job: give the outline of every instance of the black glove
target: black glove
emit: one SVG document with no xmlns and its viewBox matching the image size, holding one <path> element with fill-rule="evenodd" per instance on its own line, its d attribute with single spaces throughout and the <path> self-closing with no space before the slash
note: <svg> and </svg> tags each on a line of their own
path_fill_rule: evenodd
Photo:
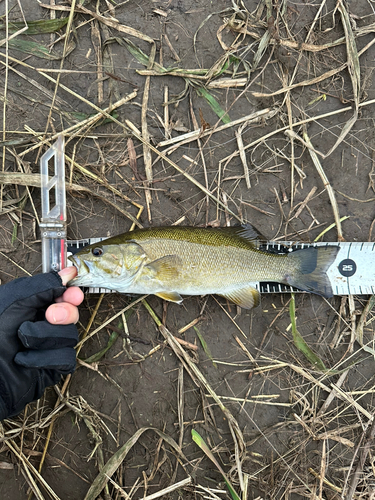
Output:
<svg viewBox="0 0 375 500">
<path fill-rule="evenodd" d="M 0 420 L 17 414 L 22 411 L 26 404 L 40 398 L 46 388 L 57 383 L 63 375 L 73 372 L 75 368 L 76 358 L 74 347 L 78 339 L 77 327 L 73 324 L 65 325 L 53 325 L 46 321 L 44 317 L 45 309 L 58 297 L 62 295 L 66 288 L 62 284 L 60 276 L 55 272 L 37 275 L 29 278 L 19 278 L 0 287 Z"/>
</svg>

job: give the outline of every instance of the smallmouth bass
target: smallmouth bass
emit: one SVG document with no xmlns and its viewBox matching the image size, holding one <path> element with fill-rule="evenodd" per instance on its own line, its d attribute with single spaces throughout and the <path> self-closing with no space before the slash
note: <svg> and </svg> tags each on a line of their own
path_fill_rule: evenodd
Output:
<svg viewBox="0 0 375 500">
<path fill-rule="evenodd" d="M 244 308 L 249 309 L 259 304 L 259 292 L 249 283 L 261 281 L 272 281 L 289 285 L 307 291 L 328 297 L 332 296 L 332 289 L 326 273 L 335 258 L 340 247 L 333 245 L 321 247 L 310 247 L 285 254 L 275 254 L 258 249 L 259 243 L 267 241 L 253 226 L 247 224 L 242 226 L 217 228 L 182 227 L 175 226 L 139 229 L 116 236 L 88 246 L 69 258 L 77 268 L 78 275 L 68 284 L 91 287 L 102 287 L 129 294 L 153 294 L 171 302 L 182 303 L 182 295 L 195 295 L 216 294 L 222 296 Z"/>
</svg>

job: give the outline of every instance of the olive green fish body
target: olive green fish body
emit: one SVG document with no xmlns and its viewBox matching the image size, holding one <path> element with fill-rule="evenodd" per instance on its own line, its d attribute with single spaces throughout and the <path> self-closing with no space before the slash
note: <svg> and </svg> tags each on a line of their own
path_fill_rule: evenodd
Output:
<svg viewBox="0 0 375 500">
<path fill-rule="evenodd" d="M 272 281 L 291 284 L 297 287 L 325 295 L 332 293 L 325 271 L 333 261 L 339 248 L 333 246 L 322 249 L 310 248 L 286 254 L 277 255 L 259 250 L 257 245 L 262 238 L 252 226 L 246 225 L 239 228 L 213 228 L 167 227 L 138 230 L 104 240 L 103 242 L 86 247 L 71 259 L 78 268 L 78 276 L 70 283 L 85 286 L 104 287 L 131 294 L 151 293 L 179 303 L 182 299 L 180 295 L 194 295 L 217 294 L 225 297 L 244 307 L 251 308 L 259 302 L 259 293 L 250 283 L 261 281 Z"/>
<path fill-rule="evenodd" d="M 221 247 L 204 245 L 187 241 L 177 241 L 160 239 L 141 241 L 136 239 L 144 250 L 147 256 L 146 263 L 153 267 L 152 262 L 162 259 L 176 268 L 176 272 L 165 273 L 163 283 L 170 290 L 175 290 L 179 293 L 188 295 L 212 293 L 217 293 L 266 278 L 276 281 L 283 280 L 288 271 L 287 256 L 283 255 L 277 256 L 254 250 L 241 248 L 220 246 Z M 150 273 L 144 272 L 134 284 L 136 286 L 148 282 Z M 158 284 L 156 280 L 152 291 L 157 290 Z M 147 286 L 151 289 L 151 285 Z"/>
</svg>

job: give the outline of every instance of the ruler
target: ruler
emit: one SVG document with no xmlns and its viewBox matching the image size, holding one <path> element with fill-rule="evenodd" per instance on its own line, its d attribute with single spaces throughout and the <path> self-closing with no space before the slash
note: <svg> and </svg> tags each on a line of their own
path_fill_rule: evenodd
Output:
<svg viewBox="0 0 375 500">
<path fill-rule="evenodd" d="M 335 260 L 327 271 L 327 275 L 331 284 L 334 295 L 369 295 L 375 293 L 375 243 L 369 242 L 357 242 L 325 243 L 319 242 L 310 244 L 306 243 L 280 242 L 269 242 L 259 248 L 269 251 L 279 253 L 284 253 L 287 251 L 294 251 L 313 246 L 318 247 L 337 245 L 340 248 Z M 272 293 L 299 292 L 299 290 L 289 286 L 272 282 L 259 282 L 252 285 L 262 293 Z"/>
<path fill-rule="evenodd" d="M 322 246 L 335 245 L 339 246 L 339 251 L 335 260 L 327 271 L 334 295 L 370 295 L 375 293 L 375 243 L 367 242 L 360 242 L 324 243 L 320 242 L 314 243 L 298 243 L 285 241 L 283 242 L 269 242 L 259 245 L 259 249 L 274 253 L 281 254 L 291 252 L 313 246 L 317 247 Z M 288 285 L 281 284 L 270 281 L 248 283 L 263 294 L 268 293 L 287 293 L 294 292 L 299 293 L 301 291 Z M 96 243 L 102 241 L 107 238 L 89 238 L 91 239 L 74 240 L 68 241 L 68 256 L 74 254 L 88 244 Z M 90 288 L 86 290 L 90 293 L 107 293 L 112 291 L 104 288 Z"/>
</svg>

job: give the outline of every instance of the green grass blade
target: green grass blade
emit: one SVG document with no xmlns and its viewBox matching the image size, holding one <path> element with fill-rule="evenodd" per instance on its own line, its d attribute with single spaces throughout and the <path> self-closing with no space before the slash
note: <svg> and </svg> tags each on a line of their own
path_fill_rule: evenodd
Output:
<svg viewBox="0 0 375 500">
<path fill-rule="evenodd" d="M 199 433 L 193 429 L 192 430 L 191 432 L 193 441 L 197 444 L 206 455 L 215 465 L 222 475 L 225 476 L 225 474 L 223 470 L 211 451 L 206 443 Z"/>
<path fill-rule="evenodd" d="M 177 443 L 168 435 L 157 429 L 150 427 L 144 427 L 137 430 L 131 438 L 120 448 L 116 451 L 101 469 L 99 473 L 93 481 L 83 500 L 96 500 L 112 476 L 123 463 L 129 451 L 136 443 L 143 433 L 150 430 L 154 432 L 167 443 L 176 453 L 180 457 L 185 461 L 187 460 Z"/>
<path fill-rule="evenodd" d="M 203 439 L 198 432 L 192 429 L 191 434 L 192 432 L 192 437 L 193 441 L 197 444 L 206 455 L 215 465 L 219 471 L 222 475 L 230 493 L 233 500 L 240 500 L 240 498 L 235 491 L 225 473 L 211 451 Z"/>
<path fill-rule="evenodd" d="M 98 362 L 114 344 L 119 336 L 120 336 L 120 332 L 116 331 L 113 331 L 110 336 L 106 346 L 101 350 L 84 360 L 84 362 L 89 364 L 91 363 Z M 131 315 L 133 313 L 133 309 L 131 308 L 125 312 L 125 319 L 127 320 Z M 117 329 L 122 331 L 124 327 L 122 321 L 120 321 L 117 326 Z"/>
<path fill-rule="evenodd" d="M 68 23 L 68 17 L 65 18 L 55 19 L 44 19 L 32 21 L 27 22 L 28 29 L 21 34 L 26 35 L 36 35 L 40 34 L 53 33 L 59 30 Z M 25 27 L 25 22 L 8 22 L 8 29 L 10 34 L 14 33 Z M 0 30 L 5 30 L 5 24 L 1 22 L 0 26 Z"/>
<path fill-rule="evenodd" d="M 14 223 L 12 235 L 11 244 L 13 246 L 17 238 L 18 228 L 18 224 L 16 223 Z"/>
<path fill-rule="evenodd" d="M 41 58 L 51 60 L 57 60 L 61 59 L 61 55 L 60 55 L 53 51 L 51 51 L 46 47 L 39 43 L 28 40 L 24 40 L 19 38 L 14 38 L 8 41 L 9 47 L 20 51 L 24 53 L 29 54 Z"/>
<path fill-rule="evenodd" d="M 107 345 L 101 350 L 84 360 L 84 362 L 89 364 L 91 363 L 98 362 L 106 353 L 113 345 L 119 336 L 120 334 L 117 332 L 113 332 L 110 336 Z"/>
<path fill-rule="evenodd" d="M 211 360 L 214 367 L 217 368 L 217 365 L 213 359 L 211 352 L 203 336 L 200 332 L 198 328 L 194 326 L 194 329 L 197 335 L 202 346 L 204 351 L 209 359 Z"/>
<path fill-rule="evenodd" d="M 145 53 L 129 40 L 125 39 L 123 39 L 123 43 L 124 41 L 128 50 L 138 62 L 147 67 L 149 63 L 149 57 Z"/>
<path fill-rule="evenodd" d="M 211 108 L 217 115 L 225 124 L 230 123 L 231 120 L 226 112 L 220 105 L 216 99 L 203 87 L 198 86 L 196 89 L 198 95 L 206 99 Z M 117 38 L 115 39 L 120 45 L 125 45 L 128 50 L 139 63 L 147 67 L 149 63 L 149 57 L 145 53 L 129 40 L 122 38 Z M 172 69 L 168 69 L 155 62 L 154 62 L 153 66 L 153 70 L 163 73 L 169 74 L 167 73 L 173 70 Z M 191 85 L 191 81 L 189 79 L 185 79 L 187 80 Z M 181 73 L 181 77 L 183 77 L 183 73 Z"/>
<path fill-rule="evenodd" d="M 203 87 L 197 87 L 196 90 L 199 96 L 203 97 L 208 103 L 212 109 L 222 121 L 225 124 L 230 123 L 231 120 L 226 112 L 220 105 L 218 101 Z"/>
<path fill-rule="evenodd" d="M 303 338 L 298 331 L 296 326 L 295 307 L 295 297 L 293 293 L 291 294 L 290 309 L 290 316 L 292 328 L 292 332 L 294 344 L 298 350 L 302 353 L 315 368 L 321 371 L 327 371 L 326 367 L 322 360 L 314 353 L 306 343 Z"/>
</svg>

